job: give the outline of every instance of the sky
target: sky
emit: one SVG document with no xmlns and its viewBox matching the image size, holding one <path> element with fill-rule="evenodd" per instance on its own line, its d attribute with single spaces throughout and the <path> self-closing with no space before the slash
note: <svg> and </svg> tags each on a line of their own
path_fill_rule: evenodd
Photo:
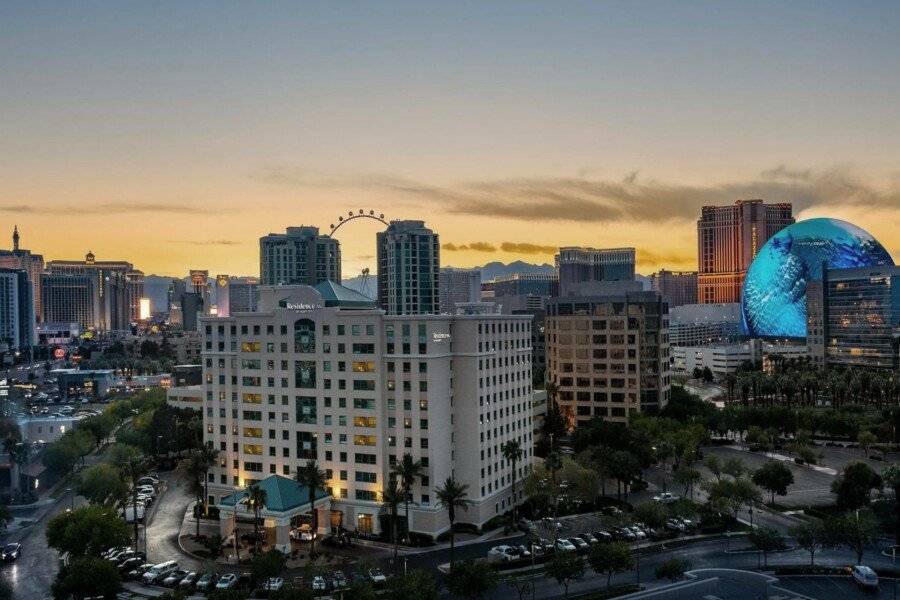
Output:
<svg viewBox="0 0 900 600">
<path fill-rule="evenodd" d="M 445 265 L 471 266 L 493 261 L 551 262 L 559 245 L 638 248 L 638 272 L 696 268 L 696 220 L 700 206 L 751 198 L 794 202 L 796 217 L 832 216 L 849 220 L 873 233 L 898 260 L 900 247 L 900 6 L 894 2 L 568 2 L 17 2 L 0 2 L 0 234 L 18 224 L 23 246 L 52 258 L 79 258 L 91 249 L 99 260 L 126 259 L 148 273 L 183 275 L 192 267 L 230 274 L 258 274 L 258 237 L 296 224 L 316 225 L 325 230 L 349 211 L 373 210 L 389 219 L 422 219 L 441 236 Z M 358 221 L 340 229 L 345 278 L 371 265 L 378 222 Z"/>
</svg>

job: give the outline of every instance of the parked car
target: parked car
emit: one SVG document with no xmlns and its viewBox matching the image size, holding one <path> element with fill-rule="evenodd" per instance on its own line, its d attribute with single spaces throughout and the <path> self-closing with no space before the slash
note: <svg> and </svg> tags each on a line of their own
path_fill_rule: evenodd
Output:
<svg viewBox="0 0 900 600">
<path fill-rule="evenodd" d="M 154 584 L 160 581 L 169 575 L 173 571 L 177 569 L 178 565 L 177 561 L 172 560 L 160 563 L 159 563 L 147 570 L 143 575 L 142 579 L 145 584 Z"/>
<path fill-rule="evenodd" d="M 136 481 L 139 486 L 145 486 L 147 485 L 155 487 L 159 485 L 159 479 L 155 477 L 151 476 L 143 476 Z"/>
<path fill-rule="evenodd" d="M 653 501 L 657 502 L 666 503 L 672 503 L 678 501 L 680 497 L 669 492 L 663 492 L 658 495 L 652 497 Z"/>
<path fill-rule="evenodd" d="M 614 536 L 608 531 L 604 530 L 598 530 L 593 533 L 594 537 L 601 542 L 610 542 L 614 540 Z"/>
<path fill-rule="evenodd" d="M 377 584 L 386 583 L 387 579 L 383 572 L 380 569 L 375 568 L 368 570 L 368 575 L 371 582 Z"/>
<path fill-rule="evenodd" d="M 129 571 L 125 575 L 127 579 L 132 580 L 142 580 L 143 576 L 148 570 L 154 566 L 152 563 L 144 563 Z"/>
<path fill-rule="evenodd" d="M 856 565 L 851 568 L 851 577 L 857 585 L 865 589 L 869 589 L 873 590 L 879 587 L 879 583 L 878 576 L 872 568 L 864 565 Z"/>
<path fill-rule="evenodd" d="M 21 554 L 21 543 L 9 543 L 4 546 L 2 550 L 2 559 L 5 561 L 10 561 L 18 559 Z"/>
<path fill-rule="evenodd" d="M 522 532 L 527 533 L 532 533 L 536 531 L 536 525 L 530 520 L 525 518 L 521 518 L 518 523 L 518 527 Z"/>
<path fill-rule="evenodd" d="M 118 564 L 118 568 L 121 573 L 129 573 L 144 563 L 144 558 L 140 557 L 134 557 L 124 560 Z"/>
<path fill-rule="evenodd" d="M 675 518 L 669 518 L 665 523 L 665 527 L 670 530 L 677 532 L 686 532 L 686 526 L 679 520 Z"/>
<path fill-rule="evenodd" d="M 575 546 L 577 550 L 582 551 L 588 549 L 590 545 L 586 541 L 581 538 L 577 536 L 573 536 L 568 538 L 571 544 Z"/>
<path fill-rule="evenodd" d="M 490 561 L 499 562 L 508 562 L 518 558 L 518 553 L 516 549 L 508 545 L 499 545 L 488 549 L 487 557 Z"/>
<path fill-rule="evenodd" d="M 556 549 L 559 551 L 569 551 L 574 552 L 578 550 L 571 542 L 565 538 L 559 538 L 556 542 Z"/>
<path fill-rule="evenodd" d="M 311 586 L 313 591 L 325 591 L 327 588 L 327 583 L 324 577 L 319 575 L 317 575 L 312 578 Z"/>
<path fill-rule="evenodd" d="M 189 573 L 185 570 L 180 569 L 176 569 L 163 578 L 161 582 L 163 586 L 168 587 L 177 587 L 184 578 Z"/>
<path fill-rule="evenodd" d="M 196 590 L 202 592 L 208 591 L 214 587 L 218 579 L 218 574 L 214 572 L 207 572 L 200 576 L 196 583 Z"/>
<path fill-rule="evenodd" d="M 617 516 L 622 514 L 622 510 L 616 506 L 609 505 L 611 506 L 604 507 L 601 511 L 604 515 L 613 516 Z"/>
<path fill-rule="evenodd" d="M 530 558 L 532 554 L 527 546 L 523 545 L 519 545 L 515 548 L 518 554 L 518 558 Z"/>
<path fill-rule="evenodd" d="M 308 542 L 315 538 L 316 536 L 309 524 L 303 524 L 298 527 L 290 531 L 289 535 L 291 539 L 304 542 Z"/>
<path fill-rule="evenodd" d="M 146 557 L 144 553 L 132 550 L 128 550 L 117 555 L 113 562 L 120 566 L 123 562 L 133 558 L 140 558 L 142 563 Z"/>
<path fill-rule="evenodd" d="M 284 584 L 283 578 L 279 577 L 271 577 L 264 582 L 262 589 L 268 592 L 276 592 L 281 590 Z"/>
<path fill-rule="evenodd" d="M 182 589 L 190 589 L 196 584 L 199 577 L 199 573 L 191 571 L 187 573 L 183 579 L 179 582 L 178 587 Z"/>
<path fill-rule="evenodd" d="M 224 590 L 231 589 L 236 585 L 238 578 L 236 574 L 232 573 L 228 573 L 221 576 L 215 586 L 216 589 Z"/>
<path fill-rule="evenodd" d="M 632 532 L 635 537 L 635 539 L 639 540 L 646 539 L 646 533 L 637 526 L 633 525 L 627 528 Z"/>
<path fill-rule="evenodd" d="M 335 571 L 332 576 L 332 585 L 334 589 L 342 589 L 348 587 L 349 583 L 345 575 L 342 571 Z"/>
<path fill-rule="evenodd" d="M 578 536 L 579 537 L 590 545 L 598 544 L 599 540 L 595 536 L 590 533 L 585 533 Z"/>
</svg>

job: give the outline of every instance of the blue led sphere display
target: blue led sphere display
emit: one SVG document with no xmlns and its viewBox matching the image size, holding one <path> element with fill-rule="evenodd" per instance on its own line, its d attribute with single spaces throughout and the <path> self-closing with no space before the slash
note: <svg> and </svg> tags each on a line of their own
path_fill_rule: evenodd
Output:
<svg viewBox="0 0 900 600">
<path fill-rule="evenodd" d="M 749 267 L 742 289 L 742 314 L 745 332 L 752 337 L 806 337 L 806 294 L 807 282 L 821 280 L 823 264 L 830 269 L 847 268 L 894 264 L 890 255 L 879 242 L 863 229 L 844 221 L 828 218 L 814 218 L 790 225 L 770 238 L 758 253 Z"/>
</svg>

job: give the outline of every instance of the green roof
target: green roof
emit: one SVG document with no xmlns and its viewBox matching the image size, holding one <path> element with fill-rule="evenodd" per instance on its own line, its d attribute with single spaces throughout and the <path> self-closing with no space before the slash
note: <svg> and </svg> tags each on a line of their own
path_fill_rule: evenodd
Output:
<svg viewBox="0 0 900 600">
<path fill-rule="evenodd" d="M 266 492 L 266 510 L 272 512 L 286 512 L 299 507 L 309 506 L 309 495 L 306 487 L 299 484 L 295 480 L 278 475 L 273 475 L 254 484 Z M 222 499 L 219 504 L 226 506 L 233 506 L 241 502 L 249 495 L 248 487 Z M 315 495 L 316 502 L 329 496 L 323 489 L 317 489 Z"/>
<path fill-rule="evenodd" d="M 376 307 L 376 302 L 372 299 L 356 291 L 336 283 L 334 281 L 326 280 L 315 285 L 314 288 L 322 297 L 326 307 L 334 307 L 354 309 L 370 309 Z"/>
</svg>

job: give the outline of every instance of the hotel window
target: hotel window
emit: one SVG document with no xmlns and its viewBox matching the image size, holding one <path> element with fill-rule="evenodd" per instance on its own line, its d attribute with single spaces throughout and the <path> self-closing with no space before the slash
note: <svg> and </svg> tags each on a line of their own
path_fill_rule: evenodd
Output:
<svg viewBox="0 0 900 600">
<path fill-rule="evenodd" d="M 352 364 L 352 370 L 359 373 L 368 372 L 375 372 L 375 365 L 374 361 L 354 361 Z"/>
<path fill-rule="evenodd" d="M 377 442 L 376 436 L 372 435 L 354 435 L 354 445 L 361 446 L 375 446 Z"/>
<path fill-rule="evenodd" d="M 257 438 L 262 438 L 262 429 L 254 427 L 244 427 L 243 432 L 244 437 Z"/>
<path fill-rule="evenodd" d="M 243 447 L 243 453 L 249 455 L 262 455 L 263 451 L 262 449 L 262 445 L 254 444 L 245 444 Z"/>
<path fill-rule="evenodd" d="M 260 352 L 261 348 L 260 342 L 242 342 L 241 347 L 241 351 L 246 353 L 251 352 Z"/>
<path fill-rule="evenodd" d="M 353 423 L 355 427 L 361 427 L 372 428 L 376 427 L 376 417 L 371 417 L 357 416 L 353 418 Z"/>
<path fill-rule="evenodd" d="M 300 319 L 294 323 L 295 341 L 295 352 L 302 353 L 315 353 L 315 324 L 312 320 L 306 319 Z"/>
<path fill-rule="evenodd" d="M 262 395 L 258 393 L 242 393 L 242 401 L 246 403 L 256 404 L 260 404 L 262 401 Z"/>
</svg>

